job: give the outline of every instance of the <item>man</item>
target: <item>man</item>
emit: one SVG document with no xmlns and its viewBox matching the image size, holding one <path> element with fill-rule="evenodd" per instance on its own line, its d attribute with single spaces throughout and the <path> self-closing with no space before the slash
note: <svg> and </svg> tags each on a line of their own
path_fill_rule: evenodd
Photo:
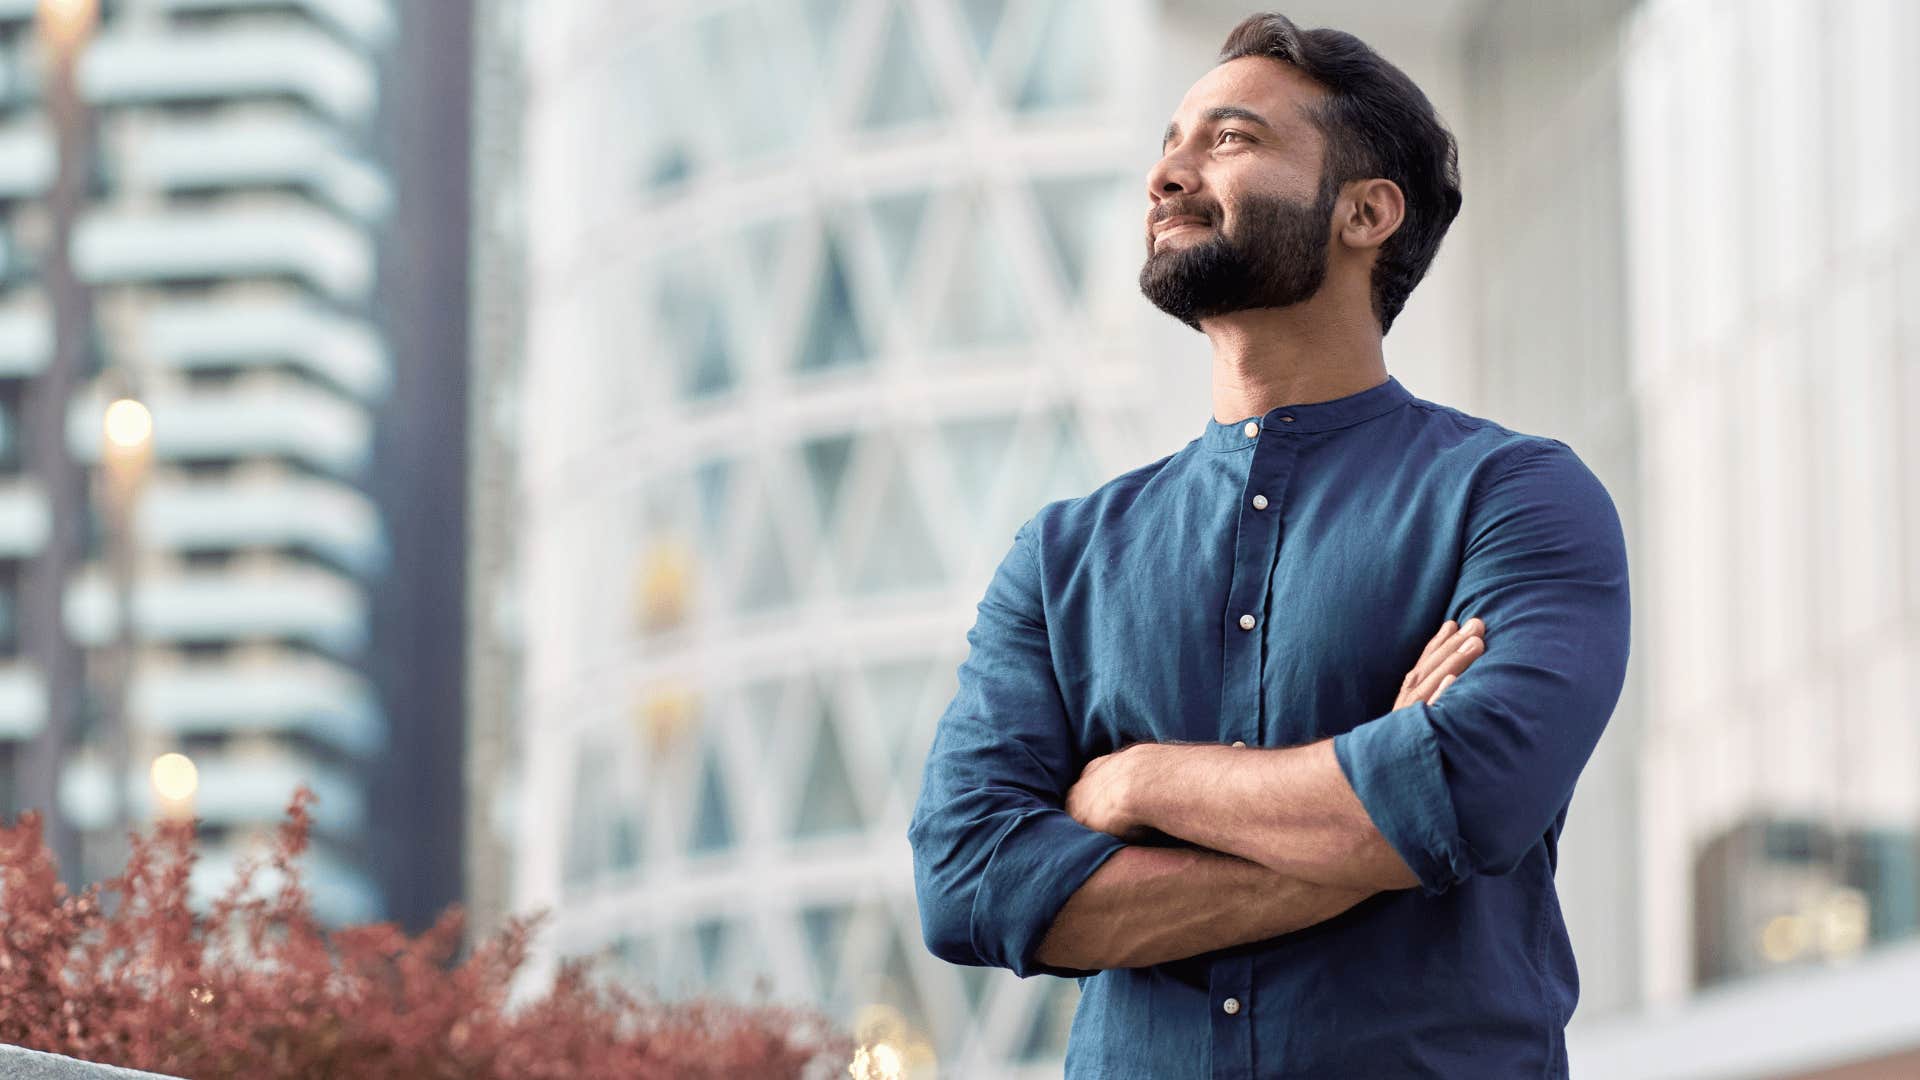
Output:
<svg viewBox="0 0 1920 1080">
<path fill-rule="evenodd" d="M 1419 88 L 1352 36 L 1261 13 L 1244 21 L 1178 107 L 1149 180 L 1144 295 L 1212 342 L 1212 411 L 1196 440 L 1081 497 L 1047 504 L 1018 530 L 979 605 L 956 695 L 940 719 L 909 833 L 925 940 L 947 961 L 1081 979 L 1065 1066 L 1069 1077 L 1564 1078 L 1564 1029 L 1577 999 L 1577 974 L 1554 891 L 1556 847 L 1574 785 L 1619 696 L 1628 654 L 1629 604 L 1624 538 L 1610 496 L 1569 446 L 1414 397 L 1386 372 L 1380 343 L 1460 207 L 1455 144 Z"/>
</svg>

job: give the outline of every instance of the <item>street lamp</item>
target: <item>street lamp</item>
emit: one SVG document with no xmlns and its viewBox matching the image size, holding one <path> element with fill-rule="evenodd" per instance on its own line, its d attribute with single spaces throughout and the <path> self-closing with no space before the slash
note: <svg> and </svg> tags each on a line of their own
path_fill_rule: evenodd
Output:
<svg viewBox="0 0 1920 1080">
<path fill-rule="evenodd" d="M 101 500 L 106 526 L 106 541 L 116 609 L 114 654 L 103 690 L 104 733 L 109 745 L 110 770 L 113 778 L 115 837 L 124 837 L 132 824 L 127 790 L 131 736 L 127 704 L 133 679 L 136 654 L 135 586 L 137 549 L 136 518 L 139 497 L 152 457 L 153 421 L 149 408 L 136 398 L 122 395 L 108 404 L 102 418 Z M 191 771 L 192 763 L 177 753 L 155 761 L 153 778 L 160 788 L 161 762 L 176 757 Z"/>
<path fill-rule="evenodd" d="M 192 818 L 192 801 L 198 787 L 197 765 L 188 757 L 176 751 L 160 755 L 152 763 L 150 769 L 151 783 L 160 800 L 163 814 L 171 818 Z"/>
<path fill-rule="evenodd" d="M 98 6 L 96 0 L 39 0 L 36 20 L 40 37 L 52 47 L 69 56 L 75 54 L 91 34 L 96 21 Z"/>
<path fill-rule="evenodd" d="M 96 0 L 41 0 L 36 25 L 45 106 L 56 141 L 56 173 L 45 200 L 46 228 L 40 272 L 52 329 L 53 349 L 45 367 L 24 386 L 21 407 L 28 467 L 47 497 L 50 527 L 45 543 L 22 575 L 20 598 L 23 653 L 46 680 L 48 719 L 19 764 L 18 779 L 23 804 L 46 810 L 48 842 L 69 879 L 87 880 L 74 830 L 59 810 L 58 790 L 77 721 L 85 680 L 85 657 L 65 629 L 64 598 L 84 548 L 86 473 L 67 447 L 67 414 L 88 362 L 92 326 L 91 296 L 72 265 L 70 239 L 88 196 L 92 154 L 92 118 L 77 86 L 77 65 L 97 19 Z"/>
</svg>

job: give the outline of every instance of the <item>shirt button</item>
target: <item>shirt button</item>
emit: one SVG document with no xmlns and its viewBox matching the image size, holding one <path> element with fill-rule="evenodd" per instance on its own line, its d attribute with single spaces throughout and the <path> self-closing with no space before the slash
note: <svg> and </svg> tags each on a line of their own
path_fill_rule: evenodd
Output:
<svg viewBox="0 0 1920 1080">
<path fill-rule="evenodd" d="M 1248 421 L 1244 426 L 1243 430 L 1245 435 L 1250 438 L 1255 437 L 1259 431 L 1259 427 L 1257 423 L 1253 421 Z"/>
<path fill-rule="evenodd" d="M 1240 1010 L 1240 1002 L 1235 997 L 1227 997 L 1222 1004 L 1223 1011 L 1229 1015 L 1236 1015 Z"/>
<path fill-rule="evenodd" d="M 1235 748 L 1244 748 L 1247 744 L 1243 741 L 1236 740 L 1231 745 Z"/>
<path fill-rule="evenodd" d="M 1267 498 L 1262 494 L 1256 494 L 1252 499 L 1252 505 L 1257 510 L 1262 510 L 1266 508 L 1268 504 Z"/>
<path fill-rule="evenodd" d="M 1239 626 L 1244 630 L 1251 630 L 1255 624 L 1255 619 L 1253 615 L 1249 614 L 1243 614 L 1239 619 Z"/>
</svg>

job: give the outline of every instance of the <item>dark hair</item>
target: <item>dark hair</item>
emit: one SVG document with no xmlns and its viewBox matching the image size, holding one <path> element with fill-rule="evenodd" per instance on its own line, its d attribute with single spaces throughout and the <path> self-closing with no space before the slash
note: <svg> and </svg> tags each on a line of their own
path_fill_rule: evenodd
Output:
<svg viewBox="0 0 1920 1080">
<path fill-rule="evenodd" d="M 1279 13 L 1255 13 L 1236 25 L 1220 51 L 1219 64 L 1245 56 L 1267 56 L 1293 65 L 1328 89 L 1327 97 L 1305 109 L 1308 119 L 1322 132 L 1327 146 L 1322 178 L 1322 192 L 1354 179 L 1385 178 L 1399 186 L 1405 199 L 1405 217 L 1400 227 L 1381 245 L 1372 280 L 1372 306 L 1385 334 L 1416 284 L 1422 279 L 1461 204 L 1456 142 L 1422 91 L 1402 72 L 1353 35 L 1334 29 L 1303 30 Z"/>
</svg>

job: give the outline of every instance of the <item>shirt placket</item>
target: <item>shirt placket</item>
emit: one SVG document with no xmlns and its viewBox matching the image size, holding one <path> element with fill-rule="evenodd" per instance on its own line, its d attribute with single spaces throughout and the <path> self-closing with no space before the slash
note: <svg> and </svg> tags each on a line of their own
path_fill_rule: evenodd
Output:
<svg viewBox="0 0 1920 1080">
<path fill-rule="evenodd" d="M 1240 491 L 1233 568 L 1226 613 L 1220 726 L 1224 739 L 1234 745 L 1262 745 L 1261 684 L 1265 657 L 1266 623 L 1271 614 L 1267 599 L 1281 532 L 1281 507 L 1296 455 L 1293 441 L 1282 436 L 1279 426 L 1293 421 L 1284 414 L 1269 414 L 1265 424 L 1248 421 L 1242 432 L 1254 444 L 1245 483 Z M 1215 960 L 1209 974 L 1213 1075 L 1216 1080 L 1251 1080 L 1255 1076 L 1252 1043 L 1252 957 L 1243 955 Z"/>
<path fill-rule="evenodd" d="M 1257 440 L 1239 498 L 1233 568 L 1225 615 L 1220 729 L 1226 742 L 1260 745 L 1263 727 L 1260 709 L 1263 696 L 1261 689 L 1267 634 L 1264 624 L 1271 614 L 1267 598 L 1280 540 L 1283 501 L 1296 456 L 1293 442 L 1276 430 L 1262 430 L 1260 425 L 1249 420 L 1244 429 L 1250 440 Z M 1268 418 L 1275 425 L 1291 422 L 1283 415 Z"/>
</svg>

